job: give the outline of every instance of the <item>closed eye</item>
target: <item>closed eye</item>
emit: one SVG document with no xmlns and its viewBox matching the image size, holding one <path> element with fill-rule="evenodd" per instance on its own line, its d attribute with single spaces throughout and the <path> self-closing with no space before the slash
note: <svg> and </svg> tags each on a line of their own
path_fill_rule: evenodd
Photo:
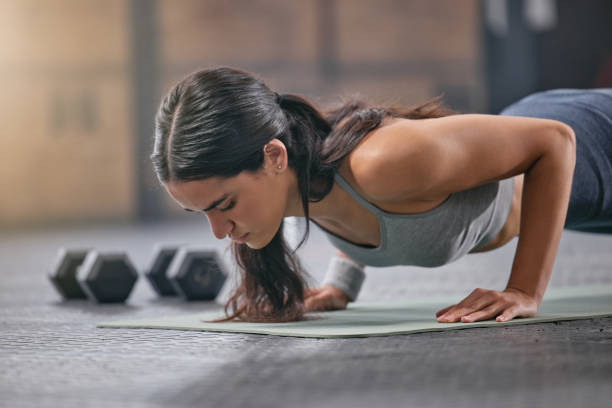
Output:
<svg viewBox="0 0 612 408">
<path fill-rule="evenodd" d="M 233 201 L 231 201 L 229 205 L 226 207 L 221 209 L 221 207 L 219 210 L 224 212 L 229 210 L 233 208 L 235 206 L 235 202 Z"/>
</svg>

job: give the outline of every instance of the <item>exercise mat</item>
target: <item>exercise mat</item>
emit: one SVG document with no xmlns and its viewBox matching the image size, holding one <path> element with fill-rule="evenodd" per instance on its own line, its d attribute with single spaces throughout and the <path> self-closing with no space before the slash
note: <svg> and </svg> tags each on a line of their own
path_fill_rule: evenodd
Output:
<svg viewBox="0 0 612 408">
<path fill-rule="evenodd" d="M 514 319 L 508 322 L 498 322 L 491 320 L 469 323 L 438 323 L 435 319 L 435 312 L 444 307 L 459 302 L 464 296 L 449 296 L 426 299 L 414 299 L 350 303 L 346 310 L 306 313 L 312 320 L 284 323 L 247 323 L 241 322 L 211 323 L 205 322 L 223 316 L 222 311 L 195 314 L 100 323 L 98 327 L 113 328 L 169 329 L 180 330 L 249 333 L 299 337 L 328 338 L 382 336 L 390 335 L 462 329 L 478 327 L 494 327 L 612 316 L 612 284 L 594 286 L 569 288 L 551 288 L 547 291 L 536 317 Z"/>
</svg>

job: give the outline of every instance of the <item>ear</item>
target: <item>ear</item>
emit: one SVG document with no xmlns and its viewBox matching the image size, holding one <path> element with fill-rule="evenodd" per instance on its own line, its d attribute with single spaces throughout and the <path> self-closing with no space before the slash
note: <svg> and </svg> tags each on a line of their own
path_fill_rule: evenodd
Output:
<svg viewBox="0 0 612 408">
<path fill-rule="evenodd" d="M 288 156 L 287 152 L 286 147 L 280 140 L 275 138 L 270 141 L 263 147 L 264 157 L 264 167 L 273 171 L 280 172 L 287 168 L 287 164 Z"/>
</svg>

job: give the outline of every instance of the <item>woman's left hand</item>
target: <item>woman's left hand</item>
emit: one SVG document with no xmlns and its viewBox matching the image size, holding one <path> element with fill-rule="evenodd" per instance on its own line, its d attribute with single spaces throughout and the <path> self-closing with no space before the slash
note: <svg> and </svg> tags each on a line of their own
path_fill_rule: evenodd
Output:
<svg viewBox="0 0 612 408">
<path fill-rule="evenodd" d="M 536 315 L 539 304 L 534 298 L 519 290 L 512 288 L 508 288 L 501 292 L 500 291 L 488 290 L 477 288 L 472 293 L 457 304 L 446 307 L 436 312 L 436 317 L 438 322 L 472 322 L 494 318 L 499 322 L 509 321 L 515 317 L 531 317 Z"/>
</svg>

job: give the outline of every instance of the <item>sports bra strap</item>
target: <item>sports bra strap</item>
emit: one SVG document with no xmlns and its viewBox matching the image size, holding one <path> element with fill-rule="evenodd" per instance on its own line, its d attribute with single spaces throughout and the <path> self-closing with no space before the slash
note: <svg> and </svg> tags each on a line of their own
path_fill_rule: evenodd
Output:
<svg viewBox="0 0 612 408">
<path fill-rule="evenodd" d="M 382 214 L 384 211 L 378 208 L 374 205 L 369 202 L 362 197 L 351 187 L 349 183 L 345 181 L 343 177 L 337 172 L 335 172 L 334 177 L 337 183 L 350 195 L 361 205 L 376 215 Z"/>
</svg>

